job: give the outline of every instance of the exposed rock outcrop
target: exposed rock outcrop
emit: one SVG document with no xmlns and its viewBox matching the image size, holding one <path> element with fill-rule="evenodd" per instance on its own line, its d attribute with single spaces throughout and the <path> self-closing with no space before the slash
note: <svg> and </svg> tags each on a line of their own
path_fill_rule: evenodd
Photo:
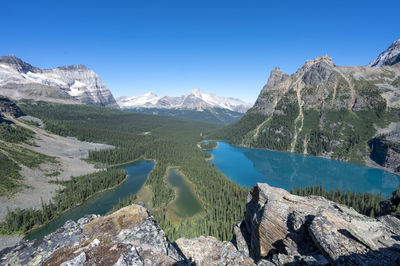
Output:
<svg viewBox="0 0 400 266">
<path fill-rule="evenodd" d="M 230 242 L 223 242 L 219 241 L 215 238 L 210 236 L 206 237 L 200 236 L 202 237 L 191 239 L 186 239 L 182 238 L 175 241 L 181 251 L 189 260 L 193 262 L 197 265 L 254 265 L 253 260 L 248 256 L 238 251 L 234 245 Z"/>
<path fill-rule="evenodd" d="M 384 139 L 374 138 L 369 143 L 371 150 L 370 158 L 377 163 L 382 166 L 391 169 L 395 172 L 400 172 L 400 145 L 397 143 L 393 143 Z"/>
<path fill-rule="evenodd" d="M 400 220 L 392 216 L 383 217 L 376 219 L 364 216 L 351 209 L 327 200 L 321 197 L 303 197 L 292 195 L 285 190 L 271 187 L 266 184 L 259 183 L 249 193 L 245 221 L 245 227 L 241 229 L 245 235 L 249 235 L 248 243 L 250 254 L 255 260 L 264 265 L 271 263 L 278 265 L 282 265 L 287 263 L 323 265 L 329 263 L 341 265 L 392 265 L 400 263 L 400 239 L 398 235 L 398 229 L 400 225 Z"/>
<path fill-rule="evenodd" d="M 43 239 L 29 240 L 24 240 L 15 247 L 6 249 L 0 252 L 0 264 L 33 265 L 43 264 L 50 265 L 130 265 L 149 265 L 160 264 L 167 265 L 186 260 L 181 254 L 168 240 L 163 231 L 145 208 L 139 205 L 130 205 L 106 217 L 98 217 L 91 215 L 82 218 L 77 222 L 68 221 L 63 227 Z"/>
<path fill-rule="evenodd" d="M 95 72 L 82 65 L 76 65 L 54 68 L 56 69 L 42 69 L 34 67 L 18 58 L 13 55 L 0 56 L 0 88 L 3 95 L 16 99 L 28 99 L 54 101 L 65 103 L 84 103 L 119 108 L 119 107 L 110 91 Z"/>
<path fill-rule="evenodd" d="M 3 120 L 5 115 L 8 115 L 12 117 L 17 118 L 24 115 L 24 114 L 20 108 L 12 101 L 9 99 L 5 97 L 0 95 L 0 124 Z"/>
</svg>

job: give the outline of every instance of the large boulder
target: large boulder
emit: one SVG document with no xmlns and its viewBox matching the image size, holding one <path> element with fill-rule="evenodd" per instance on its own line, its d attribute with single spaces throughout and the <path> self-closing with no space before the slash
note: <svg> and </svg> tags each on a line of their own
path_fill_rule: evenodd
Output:
<svg viewBox="0 0 400 266">
<path fill-rule="evenodd" d="M 304 197 L 296 196 L 284 190 L 259 183 L 249 193 L 244 225 L 235 230 L 237 239 L 246 239 L 249 254 L 258 263 L 264 265 L 272 263 L 278 265 L 289 263 L 323 265 L 328 263 L 344 265 L 362 264 L 383 265 L 400 264 L 400 240 L 399 233 L 400 220 L 392 216 L 375 219 L 360 214 L 352 209 L 317 196 Z M 245 249 L 241 248 L 243 253 L 248 251 Z"/>
<path fill-rule="evenodd" d="M 253 260 L 249 257 L 239 252 L 231 242 L 223 242 L 219 241 L 214 237 L 209 236 L 207 237 L 201 236 L 200 238 L 189 239 L 181 238 L 175 241 L 182 252 L 189 261 L 193 262 L 197 265 L 254 265 Z"/>
</svg>

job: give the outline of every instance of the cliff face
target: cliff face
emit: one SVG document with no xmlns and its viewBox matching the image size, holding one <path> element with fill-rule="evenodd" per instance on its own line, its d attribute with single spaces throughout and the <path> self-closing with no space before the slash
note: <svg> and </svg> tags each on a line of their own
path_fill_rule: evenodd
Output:
<svg viewBox="0 0 400 266">
<path fill-rule="evenodd" d="M 84 103 L 119 108 L 113 96 L 110 91 L 95 72 L 82 65 L 75 65 L 64 67 L 60 67 L 53 69 L 40 69 L 31 65 L 12 55 L 0 56 L 0 88 L 3 95 L 16 99 L 29 99 L 55 101 L 66 103 Z"/>
<path fill-rule="evenodd" d="M 400 173 L 400 145 L 397 143 L 393 143 L 385 139 L 373 138 L 369 143 L 371 150 L 371 154 L 370 156 L 372 160 L 376 162 L 380 165 L 387 168 L 392 169 L 395 173 Z"/>
<path fill-rule="evenodd" d="M 170 243 L 162 230 L 146 209 L 139 205 L 131 205 L 105 217 L 90 215 L 80 219 L 77 223 L 69 221 L 56 232 L 42 239 L 23 241 L 16 246 L 0 252 L 0 264 L 32 265 L 36 264 L 57 265 L 169 265 L 177 264 L 182 265 L 279 265 L 287 264 L 324 265 L 331 263 L 341 265 L 392 265 L 400 263 L 400 238 L 400 220 L 390 215 L 382 216 L 377 219 L 367 217 L 359 214 L 353 210 L 320 197 L 302 197 L 292 195 L 285 190 L 271 187 L 266 184 L 258 184 L 249 192 L 245 219 L 234 228 L 235 236 L 233 242 L 222 242 L 212 237 L 202 237 L 191 239 L 179 239 L 174 243 Z"/>
</svg>

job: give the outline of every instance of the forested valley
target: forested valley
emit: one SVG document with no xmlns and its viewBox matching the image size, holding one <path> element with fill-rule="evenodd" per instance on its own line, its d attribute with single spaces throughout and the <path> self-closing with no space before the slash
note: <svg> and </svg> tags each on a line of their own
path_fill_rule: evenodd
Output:
<svg viewBox="0 0 400 266">
<path fill-rule="evenodd" d="M 206 160 L 210 155 L 203 150 L 215 148 L 216 143 L 200 142 L 218 129 L 219 125 L 171 118 L 128 113 L 119 110 L 89 105 L 66 105 L 42 102 L 21 101 L 18 106 L 27 114 L 42 119 L 48 131 L 63 136 L 73 136 L 83 141 L 98 142 L 113 145 L 117 148 L 90 152 L 87 160 L 106 170 L 83 176 L 73 178 L 68 181 L 58 182 L 65 187 L 58 192 L 52 202 L 42 202 L 42 210 L 27 209 L 11 211 L 0 226 L 1 233 L 24 233 L 46 223 L 100 191 L 114 187 L 122 182 L 126 175 L 124 171 L 113 167 L 118 165 L 142 159 L 156 160 L 155 166 L 150 173 L 145 185 L 151 192 L 150 209 L 158 222 L 172 241 L 181 237 L 191 238 L 201 235 L 210 235 L 222 240 L 232 240 L 234 225 L 243 219 L 248 189 L 240 186 L 227 178 L 211 163 Z M 193 186 L 195 192 L 203 207 L 203 211 L 189 218 L 176 219 L 168 214 L 167 206 L 175 197 L 174 190 L 166 183 L 167 167 L 177 167 Z M 320 186 L 304 188 L 296 188 L 289 192 L 300 196 L 317 195 L 348 206 L 368 216 L 376 216 L 380 211 L 379 203 L 382 199 L 381 195 L 346 191 L 328 191 Z M 113 209 L 114 211 L 138 200 L 135 194 L 128 198 L 122 199 Z M 25 137 L 18 141 L 27 141 Z"/>
<path fill-rule="evenodd" d="M 205 160 L 210 156 L 196 146 L 208 133 L 218 128 L 218 125 L 170 118 L 128 113 L 119 110 L 89 105 L 66 105 L 42 102 L 23 101 L 18 104 L 25 114 L 43 119 L 46 129 L 53 133 L 65 136 L 73 136 L 83 141 L 97 142 L 114 145 L 115 149 L 89 152 L 88 160 L 94 163 L 99 167 L 107 168 L 120 164 L 146 158 L 155 160 L 156 164 L 145 184 L 151 191 L 151 211 L 171 240 L 181 237 L 192 237 L 202 235 L 211 235 L 223 240 L 231 240 L 233 235 L 233 226 L 243 218 L 248 189 L 240 186 L 229 180 L 210 163 Z M 177 166 L 189 181 L 193 184 L 195 192 L 203 205 L 203 211 L 195 216 L 185 219 L 174 220 L 169 217 L 166 210 L 168 204 L 174 197 L 174 191 L 165 181 L 167 166 Z M 42 211 L 18 210 L 10 213 L 3 227 L 5 231 L 27 230 L 52 218 L 67 207 L 72 205 L 60 207 L 57 196 L 52 203 L 44 203 Z M 64 191 L 58 195 L 67 195 Z"/>
</svg>

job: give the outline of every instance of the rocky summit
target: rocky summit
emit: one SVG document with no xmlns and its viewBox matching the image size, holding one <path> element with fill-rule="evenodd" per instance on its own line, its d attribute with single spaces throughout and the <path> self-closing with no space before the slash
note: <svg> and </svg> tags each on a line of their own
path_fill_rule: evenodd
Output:
<svg viewBox="0 0 400 266">
<path fill-rule="evenodd" d="M 339 66 L 333 62 L 332 58 L 326 55 L 321 56 L 313 60 L 309 60 L 293 74 L 285 74 L 280 68 L 276 68 L 271 71 L 268 81 L 261 91 L 255 103 L 239 121 L 221 130 L 214 137 L 241 146 L 293 152 L 365 164 L 370 166 L 383 167 L 392 172 L 398 172 L 399 166 L 400 154 L 394 146 L 398 147 L 400 140 L 398 133 L 400 122 L 400 65 L 397 60 L 388 59 L 398 55 L 400 43 L 399 39 L 385 52 L 380 56 L 381 60 L 393 63 L 377 63 L 370 66 Z M 377 146 L 380 142 L 374 141 L 374 137 L 387 144 L 388 149 L 382 149 Z M 375 154 L 381 150 L 390 152 Z"/>
<path fill-rule="evenodd" d="M 11 54 L 6 56 L 0 56 L 0 87 L 2 95 L 15 99 L 28 99 L 41 100 L 64 103 L 84 103 L 119 108 L 112 94 L 96 73 L 83 65 L 76 65 L 60 67 L 53 69 L 42 69 L 32 66 Z"/>
<path fill-rule="evenodd" d="M 136 204 L 128 206 L 108 216 L 87 215 L 76 222 L 69 221 L 61 228 L 43 239 L 23 240 L 14 247 L 0 251 L 0 265 L 7 265 L 329 265 L 394 265 L 400 263 L 400 219 L 390 215 L 381 216 L 376 219 L 364 216 L 349 208 L 316 196 L 302 197 L 293 195 L 284 190 L 259 183 L 251 191 L 248 196 L 246 213 L 243 221 L 234 228 L 235 236 L 232 242 L 220 241 L 213 237 L 201 237 L 190 239 L 181 238 L 172 243 L 168 240 L 163 231 L 146 208 Z"/>
<path fill-rule="evenodd" d="M 383 52 L 376 58 L 372 61 L 370 63 L 368 66 L 374 67 L 389 66 L 393 65 L 400 62 L 400 39 L 398 39 L 391 44 L 388 49 Z"/>
</svg>

